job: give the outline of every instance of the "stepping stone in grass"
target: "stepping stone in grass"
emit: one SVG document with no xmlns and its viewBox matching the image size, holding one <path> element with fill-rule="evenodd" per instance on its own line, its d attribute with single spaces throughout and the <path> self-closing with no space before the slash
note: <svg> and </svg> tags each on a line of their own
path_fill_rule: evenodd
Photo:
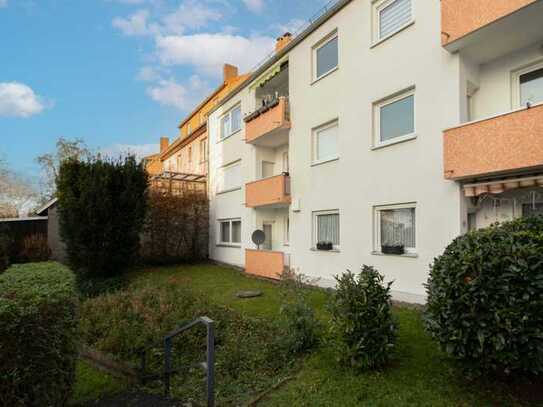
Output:
<svg viewBox="0 0 543 407">
<path fill-rule="evenodd" d="M 243 299 L 259 297 L 263 295 L 262 291 L 256 290 L 258 291 L 241 291 L 236 293 L 236 297 L 239 298 Z"/>
</svg>

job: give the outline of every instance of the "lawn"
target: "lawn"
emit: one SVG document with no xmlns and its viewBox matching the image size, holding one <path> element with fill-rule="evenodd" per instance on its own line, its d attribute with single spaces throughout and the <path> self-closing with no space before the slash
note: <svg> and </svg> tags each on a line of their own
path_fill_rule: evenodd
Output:
<svg viewBox="0 0 543 407">
<path fill-rule="evenodd" d="M 420 312 L 411 309 L 397 308 L 393 311 L 400 325 L 398 345 L 394 364 L 384 371 L 380 372 L 357 374 L 338 366 L 325 343 L 318 349 L 295 364 L 288 373 L 294 377 L 285 384 L 269 393 L 259 404 L 265 406 L 438 406 L 492 406 L 496 405 L 513 406 L 525 405 L 507 392 L 507 387 L 493 383 L 467 382 L 424 331 Z M 172 285 L 184 287 L 207 297 L 210 302 L 222 305 L 248 316 L 266 320 L 274 320 L 279 314 L 281 298 L 277 285 L 269 282 L 247 277 L 237 271 L 228 268 L 211 265 L 201 265 L 137 270 L 127 275 L 131 288 L 140 287 Z M 309 299 L 323 322 L 328 318 L 325 307 L 329 293 L 316 289 L 309 292 Z M 261 290 L 264 295 L 258 298 L 242 300 L 235 297 L 235 293 L 241 290 Z M 78 389 L 93 388 L 83 383 L 89 375 L 79 369 Z M 278 382 L 279 378 L 264 383 Z M 285 377 L 285 372 L 281 371 L 281 377 Z"/>
</svg>

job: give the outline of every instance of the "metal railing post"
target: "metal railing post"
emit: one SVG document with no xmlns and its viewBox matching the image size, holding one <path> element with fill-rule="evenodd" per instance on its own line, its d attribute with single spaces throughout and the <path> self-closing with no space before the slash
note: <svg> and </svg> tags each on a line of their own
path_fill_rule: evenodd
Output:
<svg viewBox="0 0 543 407">
<path fill-rule="evenodd" d="M 211 320 L 206 321 L 207 333 L 207 403 L 208 407 L 214 407 L 215 405 L 214 385 L 215 379 L 215 337 L 214 322 Z"/>
<path fill-rule="evenodd" d="M 170 397 L 170 388 L 171 368 L 171 364 L 172 342 L 172 338 L 166 338 L 164 343 L 165 347 L 164 362 L 164 391 L 165 397 Z"/>
</svg>

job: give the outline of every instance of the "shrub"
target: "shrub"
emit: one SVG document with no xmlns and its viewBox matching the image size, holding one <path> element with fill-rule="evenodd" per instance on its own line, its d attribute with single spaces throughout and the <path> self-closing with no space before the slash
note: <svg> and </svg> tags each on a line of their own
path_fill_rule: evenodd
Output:
<svg viewBox="0 0 543 407">
<path fill-rule="evenodd" d="M 469 374 L 477 375 L 484 372 L 511 373 L 515 371 L 543 374 L 543 217 L 526 219 L 521 219 L 469 233 L 454 240 L 433 263 L 427 285 L 428 303 L 426 314 L 427 329 L 447 353 L 460 362 Z"/>
<path fill-rule="evenodd" d="M 10 261 L 10 256 L 11 240 L 8 233 L 6 228 L 0 225 L 0 272 L 6 270 L 9 265 Z"/>
<path fill-rule="evenodd" d="M 375 268 L 368 266 L 363 266 L 360 274 L 356 275 L 349 271 L 336 278 L 337 288 L 331 299 L 330 305 L 332 342 L 338 356 L 338 360 L 358 370 L 373 369 L 382 367 L 388 363 L 395 345 L 397 328 L 392 316 L 390 288 L 392 283 L 384 284 L 384 278 Z"/>
<path fill-rule="evenodd" d="M 49 260 L 50 254 L 50 250 L 48 245 L 47 236 L 41 233 L 36 233 L 31 235 L 24 237 L 20 255 L 22 262 L 41 262 Z"/>
<path fill-rule="evenodd" d="M 98 158 L 87 162 L 69 160 L 62 162 L 57 183 L 57 190 L 59 209 L 60 233 L 65 243 L 69 261 L 74 268 L 94 276 L 108 276 L 119 274 L 136 260 L 138 256 L 140 238 L 146 211 L 146 199 L 147 175 L 142 164 L 136 163 L 135 157 L 129 157 L 122 160 L 110 161 Z"/>
<path fill-rule="evenodd" d="M 77 299 L 73 274 L 67 268 L 55 263 L 41 263 L 14 266 L 0 276 L 0 324 L 1 328 L 0 343 L 0 406 L 64 406 L 69 398 L 75 377 L 75 364 L 78 352 L 77 339 Z"/>
<path fill-rule="evenodd" d="M 312 283 L 306 276 L 296 274 L 288 270 L 281 275 L 281 290 L 282 302 L 280 310 L 280 325 L 282 332 L 279 344 L 287 354 L 295 354 L 307 352 L 312 349 L 319 343 L 322 326 L 316 317 L 314 310 L 309 303 L 307 297 L 308 290 L 306 286 Z"/>
<path fill-rule="evenodd" d="M 148 208 L 142 241 L 141 254 L 143 261 L 149 264 L 178 264 L 184 262 L 194 262 L 207 259 L 208 255 L 209 206 L 206 195 L 202 192 L 186 190 L 182 194 L 176 195 L 154 191 L 150 192 L 148 200 Z"/>
</svg>

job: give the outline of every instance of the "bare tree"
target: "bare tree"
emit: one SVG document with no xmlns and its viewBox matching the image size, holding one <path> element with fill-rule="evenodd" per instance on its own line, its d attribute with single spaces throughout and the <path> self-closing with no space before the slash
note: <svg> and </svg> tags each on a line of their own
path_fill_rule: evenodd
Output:
<svg viewBox="0 0 543 407">
<path fill-rule="evenodd" d="M 78 138 L 73 140 L 69 140 L 61 137 L 56 141 L 56 152 L 52 153 L 47 153 L 37 157 L 36 162 L 41 166 L 43 179 L 42 184 L 42 199 L 46 201 L 52 199 L 56 192 L 56 183 L 60 166 L 63 161 L 70 159 L 74 159 L 78 160 L 87 159 L 92 156 L 91 150 L 87 146 L 83 139 Z"/>
<path fill-rule="evenodd" d="M 37 199 L 37 194 L 33 185 L 14 171 L 10 170 L 6 162 L 0 158 L 0 218 L 5 218 L 16 217 L 27 214 L 36 203 Z"/>
</svg>

